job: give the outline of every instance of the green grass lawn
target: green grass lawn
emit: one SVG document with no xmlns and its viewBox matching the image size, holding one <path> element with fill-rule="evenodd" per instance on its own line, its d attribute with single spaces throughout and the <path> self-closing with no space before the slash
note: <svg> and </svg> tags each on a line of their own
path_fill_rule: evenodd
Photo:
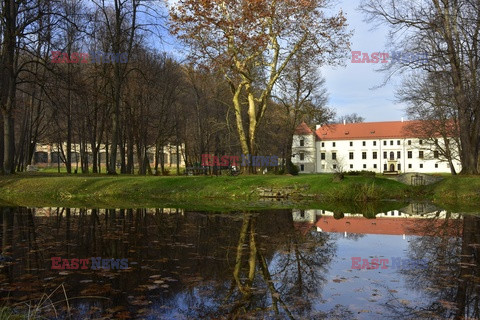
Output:
<svg viewBox="0 0 480 320">
<path fill-rule="evenodd" d="M 344 180 L 336 182 L 330 174 L 290 176 L 271 175 L 223 176 L 167 176 L 163 177 L 123 175 L 116 176 L 98 175 L 72 175 L 48 173 L 25 173 L 0 177 L 0 201 L 6 204 L 37 206 L 51 205 L 74 206 L 78 205 L 104 207 L 136 207 L 155 206 L 159 204 L 169 205 L 217 207 L 254 207 L 258 205 L 259 199 L 257 188 L 277 188 L 290 187 L 297 190 L 311 200 L 333 203 L 350 202 L 363 202 L 390 199 L 400 200 L 415 199 L 433 199 L 440 203 L 480 202 L 480 177 L 447 177 L 444 181 L 428 187 L 412 187 L 384 177 L 346 176 Z"/>
</svg>

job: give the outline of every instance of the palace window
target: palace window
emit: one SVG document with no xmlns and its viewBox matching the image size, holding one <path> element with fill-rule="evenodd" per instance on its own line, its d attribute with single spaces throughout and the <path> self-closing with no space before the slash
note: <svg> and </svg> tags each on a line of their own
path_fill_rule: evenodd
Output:
<svg viewBox="0 0 480 320">
<path fill-rule="evenodd" d="M 321 153 L 321 160 L 325 160 L 325 153 Z"/>
<path fill-rule="evenodd" d="M 362 158 L 363 160 L 367 159 L 367 152 L 362 152 Z"/>
<path fill-rule="evenodd" d="M 400 159 L 401 157 L 401 152 L 399 151 L 397 151 L 397 159 Z"/>
<path fill-rule="evenodd" d="M 419 151 L 419 158 L 423 159 L 424 157 L 424 152 L 423 151 Z"/>
<path fill-rule="evenodd" d="M 300 160 L 303 161 L 305 157 L 304 153 L 300 153 Z"/>
<path fill-rule="evenodd" d="M 353 152 L 349 152 L 349 159 L 352 160 L 354 159 L 354 153 Z"/>
<path fill-rule="evenodd" d="M 304 139 L 301 139 L 300 142 L 300 146 L 304 146 Z"/>
<path fill-rule="evenodd" d="M 439 157 L 439 152 L 438 151 L 434 151 L 434 158 L 438 159 Z"/>
<path fill-rule="evenodd" d="M 336 160 L 336 152 L 333 152 L 332 155 L 332 160 Z"/>
<path fill-rule="evenodd" d="M 353 142 L 351 140 L 350 142 L 350 147 L 352 147 L 353 146 Z"/>
<path fill-rule="evenodd" d="M 412 156 L 412 151 L 408 151 L 408 153 L 407 154 L 409 159 L 411 159 L 413 155 Z"/>
<path fill-rule="evenodd" d="M 377 152 L 373 152 L 372 157 L 373 159 L 377 159 Z"/>
</svg>

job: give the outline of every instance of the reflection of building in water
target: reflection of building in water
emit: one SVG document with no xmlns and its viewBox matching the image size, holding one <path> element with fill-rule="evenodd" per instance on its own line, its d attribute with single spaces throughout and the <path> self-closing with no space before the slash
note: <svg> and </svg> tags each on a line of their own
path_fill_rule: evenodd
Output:
<svg viewBox="0 0 480 320">
<path fill-rule="evenodd" d="M 306 222 L 315 223 L 317 219 L 316 218 L 317 213 L 315 212 L 318 210 L 307 210 L 293 209 L 292 211 L 293 221 L 296 222 Z"/>
<path fill-rule="evenodd" d="M 61 214 L 63 214 L 66 208 L 48 207 L 42 208 L 31 208 L 35 210 L 35 216 L 48 216 L 46 217 L 55 216 Z M 70 208 L 70 214 L 73 215 L 78 214 L 87 215 L 91 215 L 94 210 L 96 210 L 96 214 L 103 215 L 107 213 L 107 211 L 113 210 L 117 211 L 122 210 L 128 210 L 130 209 L 93 209 L 75 208 Z M 184 215 L 185 212 L 184 209 L 176 208 L 148 208 L 146 209 L 142 209 L 145 213 L 152 214 L 158 213 L 171 214 L 179 214 Z"/>
<path fill-rule="evenodd" d="M 452 226 L 455 221 L 460 221 L 463 217 L 459 214 L 453 214 L 446 211 L 434 211 L 426 212 L 426 210 L 431 209 L 431 205 L 425 204 L 419 205 L 411 204 L 401 210 L 393 210 L 376 214 L 376 219 L 367 219 L 362 214 L 342 213 L 336 213 L 319 209 L 303 210 L 293 209 L 292 214 L 295 227 L 305 233 L 315 226 L 318 232 L 344 233 L 345 237 L 348 233 L 361 234 L 410 235 L 424 235 L 426 230 L 438 227 Z"/>
</svg>

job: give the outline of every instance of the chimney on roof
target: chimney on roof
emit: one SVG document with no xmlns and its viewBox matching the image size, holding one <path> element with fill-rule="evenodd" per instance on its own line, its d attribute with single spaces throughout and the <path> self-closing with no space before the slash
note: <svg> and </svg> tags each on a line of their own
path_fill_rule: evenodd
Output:
<svg viewBox="0 0 480 320">
<path fill-rule="evenodd" d="M 403 124 L 404 120 L 404 119 L 405 118 L 401 117 L 401 121 Z"/>
<path fill-rule="evenodd" d="M 346 124 L 346 120 L 344 118 L 343 123 L 345 126 Z"/>
<path fill-rule="evenodd" d="M 317 124 L 315 129 L 317 130 L 321 128 L 321 127 L 322 126 Z"/>
</svg>

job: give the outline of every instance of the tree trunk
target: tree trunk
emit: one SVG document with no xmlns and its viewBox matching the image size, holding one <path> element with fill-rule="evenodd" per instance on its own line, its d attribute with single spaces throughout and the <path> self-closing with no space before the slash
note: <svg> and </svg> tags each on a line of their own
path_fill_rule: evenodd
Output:
<svg viewBox="0 0 480 320">
<path fill-rule="evenodd" d="M 3 116 L 4 115 L 0 114 L 0 174 L 3 174 L 4 172 L 3 168 L 4 158 L 4 135 L 3 133 L 4 131 Z"/>
<path fill-rule="evenodd" d="M 180 175 L 180 167 L 179 169 L 180 161 L 180 153 L 178 141 L 177 140 L 176 149 L 176 164 L 177 168 L 176 171 L 177 171 L 177 175 Z"/>
<path fill-rule="evenodd" d="M 129 129 L 128 145 L 127 150 L 127 165 L 126 172 L 129 174 L 134 174 L 135 172 L 135 167 L 134 162 L 135 164 L 134 157 L 134 138 L 130 128 Z"/>
<path fill-rule="evenodd" d="M 119 102 L 120 96 L 116 91 L 115 96 L 115 106 L 113 115 L 112 120 L 112 140 L 110 154 L 109 158 L 110 161 L 107 167 L 107 174 L 116 174 L 116 167 L 117 153 L 119 133 L 119 123 L 118 125 L 119 120 L 120 106 L 120 100 Z M 117 86 L 116 88 L 118 91 L 119 89 Z"/>
<path fill-rule="evenodd" d="M 154 167 L 155 175 L 158 175 L 159 156 L 160 156 L 159 144 L 157 143 L 155 147 L 155 156 Z"/>
<path fill-rule="evenodd" d="M 6 174 L 14 173 L 14 130 L 13 132 L 14 126 L 14 121 L 12 117 L 8 114 L 4 112 L 3 115 L 4 139 L 4 153 L 3 172 Z"/>
</svg>

